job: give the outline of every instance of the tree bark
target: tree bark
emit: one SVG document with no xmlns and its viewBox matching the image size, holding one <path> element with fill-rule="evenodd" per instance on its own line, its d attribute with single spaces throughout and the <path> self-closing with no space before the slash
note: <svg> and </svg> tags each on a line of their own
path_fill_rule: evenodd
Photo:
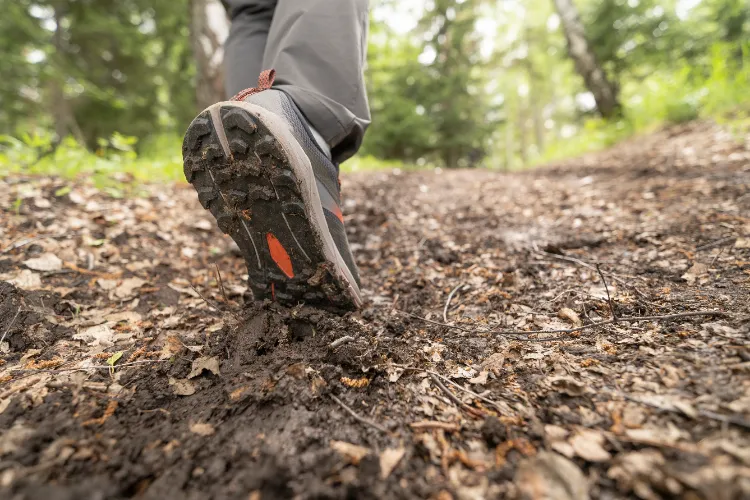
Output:
<svg viewBox="0 0 750 500">
<path fill-rule="evenodd" d="M 217 0 L 191 0 L 190 4 L 191 12 L 191 25 L 190 30 L 191 44 L 196 64 L 196 100 L 198 109 L 201 110 L 215 103 L 226 99 L 224 91 L 223 54 L 223 44 L 228 33 L 228 22 L 224 8 Z"/>
<path fill-rule="evenodd" d="M 555 4 L 567 42 L 569 54 L 573 60 L 577 71 L 582 77 L 588 90 L 594 95 L 598 111 L 606 118 L 612 117 L 618 113 L 620 106 L 617 93 L 617 88 L 610 82 L 596 58 L 585 36 L 585 31 L 576 7 L 572 0 L 553 0 Z"/>
</svg>

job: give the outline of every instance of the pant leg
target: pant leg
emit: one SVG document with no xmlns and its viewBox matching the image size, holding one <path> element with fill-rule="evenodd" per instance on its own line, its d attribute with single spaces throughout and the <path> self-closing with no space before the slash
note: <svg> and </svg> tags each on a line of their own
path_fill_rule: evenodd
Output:
<svg viewBox="0 0 750 500">
<path fill-rule="evenodd" d="M 360 147 L 366 129 L 370 122 L 370 116 L 363 73 L 366 57 L 368 22 L 368 0 L 278 0 L 268 35 L 263 63 L 264 69 L 275 68 L 277 81 L 273 86 L 288 93 L 307 118 L 331 147 L 334 161 L 341 162 L 351 157 Z"/>
<path fill-rule="evenodd" d="M 230 97 L 247 88 L 256 86 L 259 75 L 263 69 L 263 58 L 277 0 L 221 0 L 227 9 L 231 22 L 230 32 L 225 43 L 225 51 L 224 62 L 226 95 Z"/>
</svg>

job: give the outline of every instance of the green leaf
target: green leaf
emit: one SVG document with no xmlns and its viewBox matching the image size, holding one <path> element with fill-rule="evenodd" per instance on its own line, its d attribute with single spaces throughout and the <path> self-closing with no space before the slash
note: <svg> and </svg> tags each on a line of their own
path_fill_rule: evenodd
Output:
<svg viewBox="0 0 750 500">
<path fill-rule="evenodd" d="M 110 368 L 110 375 L 114 375 L 114 366 L 117 361 L 123 356 L 123 352 L 119 350 L 119 352 L 114 353 L 111 357 L 107 359 L 106 364 L 111 367 Z"/>
<path fill-rule="evenodd" d="M 58 189 L 54 192 L 54 196 L 56 197 L 60 197 L 64 196 L 68 194 L 73 190 L 70 186 L 65 186 Z"/>
</svg>

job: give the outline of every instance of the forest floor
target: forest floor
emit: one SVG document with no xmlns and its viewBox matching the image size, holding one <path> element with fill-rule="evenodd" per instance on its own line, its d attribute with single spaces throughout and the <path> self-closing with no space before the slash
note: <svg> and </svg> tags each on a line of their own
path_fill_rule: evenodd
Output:
<svg viewBox="0 0 750 500">
<path fill-rule="evenodd" d="M 344 317 L 307 308 L 252 302 L 246 291 L 244 264 L 198 202 L 190 185 L 144 186 L 149 196 L 119 200 L 84 184 L 56 178 L 6 177 L 0 181 L 0 492 L 5 499 L 232 498 L 251 500 L 284 498 L 581 499 L 590 498 L 750 498 L 750 146 L 750 142 L 701 121 L 628 141 L 610 150 L 546 168 L 511 175 L 483 170 L 361 173 L 343 178 L 347 225 L 362 274 L 366 308 Z M 538 330 L 569 330 L 557 333 L 518 333 Z"/>
</svg>

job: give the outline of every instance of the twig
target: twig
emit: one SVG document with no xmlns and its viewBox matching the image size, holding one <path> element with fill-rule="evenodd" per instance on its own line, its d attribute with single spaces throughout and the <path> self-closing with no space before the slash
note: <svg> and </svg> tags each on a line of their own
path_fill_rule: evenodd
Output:
<svg viewBox="0 0 750 500">
<path fill-rule="evenodd" d="M 724 252 L 726 248 L 727 247 L 722 247 L 719 252 L 713 259 L 711 263 L 708 267 L 712 269 L 714 265 L 718 259 Z"/>
<path fill-rule="evenodd" d="M 737 415 L 724 415 L 710 411 L 697 409 L 697 414 L 706 418 L 720 422 L 732 424 L 749 429 L 750 429 L 750 421 L 747 420 Z M 687 414 L 683 411 L 673 407 L 659 405 L 654 403 L 642 400 L 624 393 L 620 391 L 620 395 L 627 400 L 663 411 L 685 415 Z"/>
<path fill-rule="evenodd" d="M 493 406 L 499 411 L 507 413 L 508 409 L 502 408 L 500 404 L 488 398 L 474 392 L 449 379 L 449 378 L 439 373 L 433 371 L 420 368 L 406 366 L 393 363 L 391 366 L 401 368 L 405 370 L 416 371 L 436 376 L 460 390 L 472 396 Z"/>
<path fill-rule="evenodd" d="M 393 309 L 396 311 L 419 320 L 432 324 L 439 326 L 442 326 L 462 331 L 469 333 L 471 333 L 470 329 L 462 327 L 458 325 L 454 325 L 442 323 L 424 318 L 420 316 L 410 312 L 404 311 L 397 309 Z"/>
<path fill-rule="evenodd" d="M 218 280 L 219 287 L 225 302 L 225 303 L 229 304 L 229 302 L 224 286 L 220 271 L 218 265 L 218 263 L 215 263 L 215 267 Z"/>
<path fill-rule="evenodd" d="M 74 371 L 83 371 L 91 369 L 96 369 L 109 370 L 113 367 L 109 365 L 92 365 L 94 366 L 72 368 L 56 369 L 12 369 L 10 373 L 25 373 L 29 372 L 46 373 L 60 373 Z M 136 365 L 163 362 L 169 362 L 168 358 L 163 360 L 146 360 L 136 361 L 115 365 L 116 368 L 126 367 Z"/>
<path fill-rule="evenodd" d="M 381 432 L 388 434 L 390 432 L 380 425 L 367 419 L 360 416 L 353 410 L 344 403 L 338 398 L 331 394 L 330 397 L 340 406 L 348 413 L 359 422 L 369 426 Z"/>
<path fill-rule="evenodd" d="M 192 285 L 191 286 L 192 290 L 196 292 L 203 301 L 210 307 L 218 312 L 221 312 L 221 309 L 215 304 L 210 301 L 204 296 Z"/>
<path fill-rule="evenodd" d="M 439 429 L 452 432 L 457 432 L 460 430 L 460 426 L 456 423 L 452 423 L 436 421 L 421 421 L 409 424 L 411 428 L 416 430 L 433 429 Z"/>
<path fill-rule="evenodd" d="M 532 330 L 528 331 L 520 330 L 512 331 L 479 329 L 473 331 L 479 333 L 489 333 L 499 335 L 521 335 L 544 334 L 568 334 L 615 323 L 614 318 L 569 329 L 545 330 Z M 617 318 L 617 322 L 631 323 L 645 321 L 662 321 L 687 317 L 708 316 L 729 316 L 728 313 L 717 311 L 694 311 L 665 315 L 630 317 L 621 317 Z M 473 332 L 471 330 L 455 325 L 441 323 L 426 319 L 414 314 L 403 311 L 399 311 L 402 313 L 429 323 L 466 332 Z M 518 339 L 533 341 L 569 340 L 571 339 L 556 338 L 554 339 Z"/>
<path fill-rule="evenodd" d="M 722 246 L 727 246 L 735 243 L 738 237 L 735 236 L 731 236 L 722 238 L 713 242 L 696 247 L 695 251 L 697 252 L 711 249 Z"/>
<path fill-rule="evenodd" d="M 463 409 L 474 416 L 481 418 L 486 417 L 485 413 L 473 408 L 467 404 L 463 402 L 456 396 L 441 382 L 439 378 L 432 374 L 429 375 L 433 381 L 446 395 L 449 399 L 455 403 L 458 407 Z"/>
<path fill-rule="evenodd" d="M 329 344 L 329 348 L 336 348 L 344 344 L 352 341 L 356 339 L 355 338 L 351 336 L 344 336 L 340 338 L 335 340 Z"/>
<path fill-rule="evenodd" d="M 4 333 L 0 339 L 0 343 L 2 343 L 5 339 L 7 335 L 10 331 L 21 311 L 21 307 L 20 305 L 17 311 L 17 312 L 6 329 Z"/>
<path fill-rule="evenodd" d="M 464 284 L 459 284 L 449 293 L 443 312 L 443 318 L 446 323 L 448 322 L 447 315 L 450 303 L 454 295 L 463 285 Z"/>
<path fill-rule="evenodd" d="M 556 254 L 540 250 L 539 251 L 541 254 L 580 265 L 581 266 L 593 270 L 597 270 L 594 266 L 582 260 L 564 255 Z M 631 289 L 642 298 L 646 299 L 648 296 L 639 290 L 637 287 L 618 277 L 613 273 L 606 273 L 615 281 Z"/>
<path fill-rule="evenodd" d="M 616 323 L 617 317 L 611 297 L 609 292 L 607 283 L 605 279 L 604 275 L 601 270 L 599 262 L 596 265 L 596 269 L 603 282 L 607 296 L 609 306 L 612 318 Z"/>
</svg>

